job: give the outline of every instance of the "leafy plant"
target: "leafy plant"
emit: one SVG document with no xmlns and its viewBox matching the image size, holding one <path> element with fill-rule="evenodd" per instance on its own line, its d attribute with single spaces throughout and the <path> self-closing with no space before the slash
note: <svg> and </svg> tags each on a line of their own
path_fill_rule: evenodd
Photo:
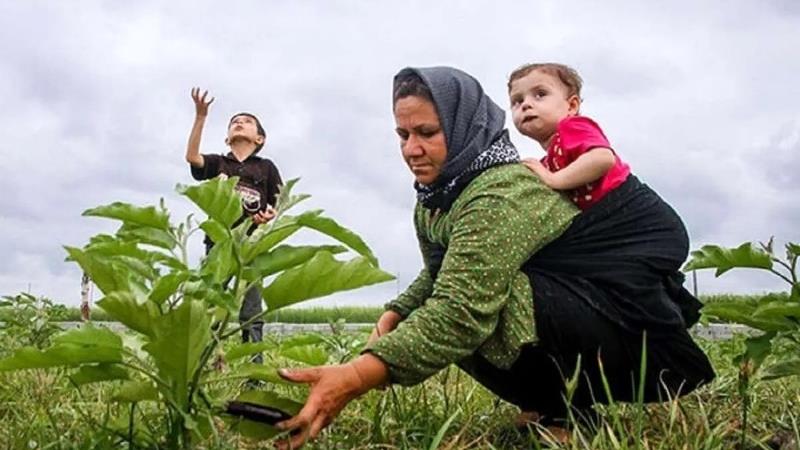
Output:
<svg viewBox="0 0 800 450">
<path fill-rule="evenodd" d="M 212 362 L 223 353 L 221 344 L 250 323 L 232 325 L 246 291 L 255 285 L 262 289 L 266 305 L 263 314 L 313 298 L 394 279 L 379 268 L 375 256 L 361 238 L 316 210 L 293 216 L 286 212 L 309 196 L 290 193 L 297 180 L 288 181 L 279 195 L 276 218 L 248 235 L 251 219 L 234 226 L 241 213 L 240 199 L 234 189 L 236 178 L 212 180 L 195 186 L 176 187 L 209 217 L 196 227 L 190 215 L 182 224 L 172 224 L 164 204 L 141 207 L 119 202 L 87 210 L 84 215 L 118 220 L 122 224 L 114 235 L 96 234 L 83 248 L 65 247 L 69 258 L 86 272 L 105 296 L 96 304 L 131 331 L 131 335 L 121 336 L 108 329 L 89 325 L 57 335 L 49 348 L 24 347 L 0 362 L 0 371 L 66 366 L 71 382 L 78 387 L 97 382 L 111 382 L 119 385 L 113 400 L 131 404 L 129 418 L 116 429 L 110 426 L 107 431 L 132 445 L 185 448 L 216 433 L 214 417 L 222 414 L 226 398 L 215 398 L 215 385 L 226 380 L 244 378 L 281 382 L 274 366 L 242 364 L 224 374 Z M 300 340 L 280 347 L 281 357 L 309 364 L 325 364 L 327 356 L 316 344 Z M 268 390 L 246 392 L 236 399 L 296 412 L 301 403 Z M 201 229 L 211 237 L 216 245 L 197 267 L 190 267 L 187 256 L 189 236 Z M 292 246 L 280 243 L 305 226 L 337 240 L 342 245 Z M 227 360 L 236 360 L 264 350 L 275 343 L 241 344 L 228 347 Z M 269 426 L 247 421 L 231 422 L 243 434 L 266 438 L 278 432 Z M 150 423 L 153 410 L 163 424 L 163 436 L 140 423 Z M 351 250 L 357 254 L 344 262 L 333 256 Z M 153 402 L 155 407 L 135 409 L 138 402 Z M 140 412 L 138 423 L 134 411 Z"/>
<path fill-rule="evenodd" d="M 763 369 L 762 379 L 775 379 L 800 374 L 800 298 L 797 265 L 800 254 L 800 245 L 793 243 L 785 244 L 785 258 L 781 259 L 774 253 L 774 242 L 772 238 L 767 242 L 755 246 L 751 243 L 745 243 L 735 248 L 727 248 L 711 245 L 705 246 L 691 254 L 691 260 L 684 266 L 685 271 L 714 268 L 718 277 L 732 269 L 743 268 L 755 269 L 769 272 L 783 280 L 789 285 L 788 295 L 772 294 L 744 300 L 728 299 L 704 305 L 703 312 L 705 316 L 728 322 L 746 325 L 762 333 L 745 339 L 745 350 L 733 360 L 739 368 L 738 392 L 742 399 L 742 447 L 745 441 L 750 397 L 750 386 L 762 365 L 768 360 L 770 364 Z M 774 348 L 781 348 L 781 352 L 775 352 Z"/>
<path fill-rule="evenodd" d="M 45 297 L 36 297 L 27 293 L 21 293 L 14 296 L 4 296 L 0 301 L 0 333 L 10 339 L 10 343 L 42 348 L 50 343 L 50 338 L 62 329 L 54 321 L 63 320 L 67 313 L 66 307 L 54 304 L 52 300 Z"/>
</svg>

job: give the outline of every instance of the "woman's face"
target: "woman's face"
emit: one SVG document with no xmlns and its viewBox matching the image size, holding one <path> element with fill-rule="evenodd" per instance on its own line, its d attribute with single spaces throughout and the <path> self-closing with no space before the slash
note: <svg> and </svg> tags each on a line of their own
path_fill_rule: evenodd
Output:
<svg viewBox="0 0 800 450">
<path fill-rule="evenodd" d="M 431 184 L 436 180 L 440 173 L 447 157 L 447 150 L 445 138 L 436 109 L 433 103 L 423 98 L 415 96 L 409 96 L 397 100 L 394 107 L 394 113 L 396 124 L 396 132 L 400 138 L 402 155 L 405 161 L 418 183 L 425 185 Z"/>
</svg>

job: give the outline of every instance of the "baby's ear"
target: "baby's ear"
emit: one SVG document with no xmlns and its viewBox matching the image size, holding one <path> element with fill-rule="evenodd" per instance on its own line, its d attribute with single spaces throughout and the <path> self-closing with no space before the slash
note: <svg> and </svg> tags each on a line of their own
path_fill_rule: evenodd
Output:
<svg viewBox="0 0 800 450">
<path fill-rule="evenodd" d="M 255 143 L 258 145 L 265 143 L 266 139 L 266 137 L 261 135 L 257 135 Z"/>
<path fill-rule="evenodd" d="M 570 115 L 578 115 L 580 112 L 580 108 L 582 100 L 578 95 L 574 95 L 574 94 L 567 99 L 568 105 L 568 111 Z"/>
<path fill-rule="evenodd" d="M 226 137 L 224 141 L 226 145 L 230 145 L 230 138 Z"/>
</svg>

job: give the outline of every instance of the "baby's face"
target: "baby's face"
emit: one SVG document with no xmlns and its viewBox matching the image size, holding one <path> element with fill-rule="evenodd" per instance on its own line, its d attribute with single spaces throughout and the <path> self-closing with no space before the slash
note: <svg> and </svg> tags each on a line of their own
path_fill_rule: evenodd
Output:
<svg viewBox="0 0 800 450">
<path fill-rule="evenodd" d="M 509 94 L 513 121 L 517 129 L 524 135 L 532 138 L 544 145 L 556 131 L 558 123 L 567 116 L 574 115 L 578 113 L 579 99 L 574 95 L 568 97 L 567 88 L 557 77 L 538 70 L 534 70 L 523 77 L 512 82 Z"/>
</svg>

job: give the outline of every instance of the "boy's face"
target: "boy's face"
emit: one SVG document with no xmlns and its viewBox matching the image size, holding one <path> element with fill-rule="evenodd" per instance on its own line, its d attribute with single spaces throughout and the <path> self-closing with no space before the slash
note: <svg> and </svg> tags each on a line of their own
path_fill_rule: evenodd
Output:
<svg viewBox="0 0 800 450">
<path fill-rule="evenodd" d="M 513 122 L 520 133 L 537 141 L 544 146 L 556 131 L 558 123 L 567 116 L 576 115 L 580 104 L 580 100 L 577 95 L 567 96 L 567 88 L 557 77 L 538 70 L 534 70 L 528 74 L 512 82 L 509 93 Z"/>
<path fill-rule="evenodd" d="M 259 135 L 256 120 L 252 117 L 245 115 L 237 115 L 230 122 L 226 141 L 229 145 L 238 140 L 243 140 L 251 142 L 257 146 L 263 143 L 265 138 L 264 136 Z"/>
</svg>

